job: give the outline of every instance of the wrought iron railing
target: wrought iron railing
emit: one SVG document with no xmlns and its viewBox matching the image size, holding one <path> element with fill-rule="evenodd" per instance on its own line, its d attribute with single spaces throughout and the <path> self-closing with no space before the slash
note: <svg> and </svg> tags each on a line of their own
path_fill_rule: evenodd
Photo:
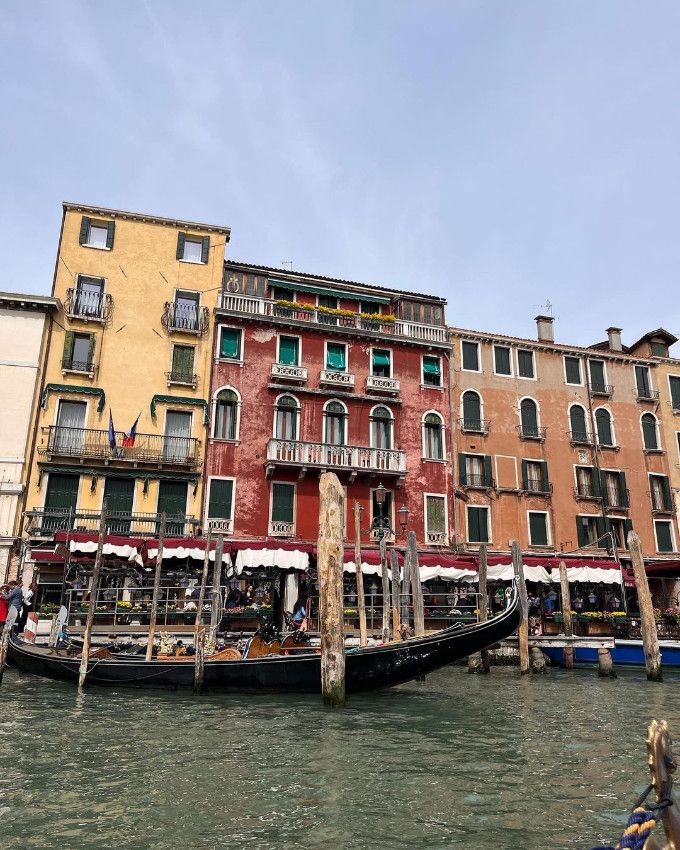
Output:
<svg viewBox="0 0 680 850">
<path fill-rule="evenodd" d="M 300 466 L 355 470 L 362 470 L 386 473 L 406 474 L 406 451 L 373 448 L 356 446 L 337 445 L 277 439 L 270 439 L 267 448 L 267 461 L 272 462 Z"/>
<path fill-rule="evenodd" d="M 78 511 L 65 508 L 34 508 L 25 514 L 26 522 L 26 532 L 33 537 L 43 537 L 52 536 L 59 531 L 84 532 L 98 532 L 101 520 L 101 512 Z M 156 513 L 133 513 L 109 511 L 107 515 L 106 534 L 146 536 L 158 535 L 160 528 L 160 515 Z M 193 536 L 197 533 L 199 522 L 194 516 L 180 514 L 174 515 L 167 514 L 166 519 L 166 536 Z"/>
<path fill-rule="evenodd" d="M 630 493 L 627 488 L 619 489 L 616 491 L 611 491 L 605 487 L 603 490 L 603 500 L 605 507 L 617 510 L 628 510 L 630 503 Z"/>
<path fill-rule="evenodd" d="M 646 388 L 642 388 L 638 387 L 634 392 L 637 400 L 643 402 L 655 402 L 659 400 L 660 396 L 660 392 L 657 390 L 653 390 Z"/>
<path fill-rule="evenodd" d="M 175 384 L 188 385 L 193 387 L 197 386 L 199 378 L 197 374 L 176 370 L 171 370 L 166 373 L 168 385 Z"/>
<path fill-rule="evenodd" d="M 109 319 L 112 312 L 113 301 L 110 294 L 99 291 L 84 290 L 79 287 L 68 288 L 64 304 L 65 314 L 72 319 L 81 319 L 87 321 L 100 321 L 105 322 Z"/>
<path fill-rule="evenodd" d="M 62 371 L 67 371 L 91 374 L 94 372 L 94 365 L 93 361 L 82 361 L 76 360 L 72 357 L 62 357 Z"/>
<path fill-rule="evenodd" d="M 573 445 L 584 445 L 591 446 L 594 444 L 594 440 L 591 434 L 586 431 L 570 431 L 570 443 Z"/>
<path fill-rule="evenodd" d="M 461 480 L 461 485 L 465 487 L 473 488 L 489 489 L 495 487 L 494 480 L 491 476 L 480 474 L 472 474 L 468 473 L 464 475 L 464 480 Z"/>
<path fill-rule="evenodd" d="M 595 396 L 604 397 L 610 397 L 613 393 L 614 385 L 606 384 L 593 384 L 591 383 L 589 387 L 591 395 Z"/>
<path fill-rule="evenodd" d="M 521 439 L 528 440 L 544 441 L 547 433 L 547 427 L 543 427 L 528 425 L 519 425 L 515 427 Z"/>
<path fill-rule="evenodd" d="M 524 478 L 522 482 L 522 490 L 527 493 L 542 495 L 548 495 L 552 493 L 552 484 L 549 482 L 544 482 L 540 479 L 528 478 Z"/>
<path fill-rule="evenodd" d="M 484 435 L 488 435 L 490 428 L 491 420 L 468 418 L 459 418 L 458 422 L 461 432 L 468 433 L 476 433 Z"/>
<path fill-rule="evenodd" d="M 582 485 L 574 488 L 574 495 L 576 499 L 598 500 L 602 500 L 602 493 L 596 491 L 593 485 Z"/>
<path fill-rule="evenodd" d="M 197 304 L 192 304 L 184 302 L 171 301 L 165 303 L 163 315 L 161 321 L 164 328 L 170 333 L 179 332 L 203 335 L 207 332 L 209 325 L 209 311 L 207 307 L 201 307 Z"/>
</svg>

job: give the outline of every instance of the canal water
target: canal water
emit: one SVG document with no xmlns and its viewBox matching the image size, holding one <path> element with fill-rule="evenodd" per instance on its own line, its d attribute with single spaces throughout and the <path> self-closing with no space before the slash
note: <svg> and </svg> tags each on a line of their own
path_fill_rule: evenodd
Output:
<svg viewBox="0 0 680 850">
<path fill-rule="evenodd" d="M 325 710 L 318 699 L 283 695 L 275 698 L 91 691 L 78 695 L 71 687 L 8 672 L 0 690 L 0 848 L 131 848 L 261 850 L 268 848 L 459 848 L 463 850 L 555 850 L 590 847 L 619 837 L 629 807 L 648 781 L 644 740 L 650 718 L 667 718 L 680 741 L 680 679 L 668 677 L 663 684 L 647 683 L 642 675 L 627 673 L 615 681 L 599 680 L 593 672 L 553 671 L 546 677 L 520 677 L 516 668 L 495 668 L 490 677 L 469 676 L 464 668 L 450 667 L 414 684 L 379 693 L 353 697 L 345 710 Z"/>
</svg>

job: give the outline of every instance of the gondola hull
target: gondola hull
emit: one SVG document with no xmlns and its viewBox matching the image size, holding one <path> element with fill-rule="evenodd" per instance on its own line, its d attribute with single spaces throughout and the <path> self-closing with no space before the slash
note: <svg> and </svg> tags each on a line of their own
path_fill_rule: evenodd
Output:
<svg viewBox="0 0 680 850">
<path fill-rule="evenodd" d="M 417 678 L 489 646 L 513 633 L 520 622 L 520 604 L 516 593 L 507 610 L 486 623 L 460 627 L 454 626 L 434 634 L 401 642 L 349 650 L 346 654 L 346 689 L 348 693 L 385 688 Z M 321 685 L 320 656 L 314 653 L 285 656 L 274 655 L 238 661 L 205 661 L 203 691 L 320 693 Z M 115 687 L 183 689 L 194 685 L 194 665 L 189 661 L 146 661 L 137 656 L 120 656 L 110 659 L 92 659 L 88 665 L 87 684 Z M 68 657 L 58 651 L 24 642 L 13 636 L 8 647 L 8 664 L 19 671 L 53 679 L 77 682 L 80 664 L 79 657 Z"/>
</svg>

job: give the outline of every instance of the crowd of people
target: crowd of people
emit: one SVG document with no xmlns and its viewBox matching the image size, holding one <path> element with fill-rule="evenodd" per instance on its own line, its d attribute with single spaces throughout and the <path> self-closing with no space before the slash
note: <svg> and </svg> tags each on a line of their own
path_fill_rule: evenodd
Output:
<svg viewBox="0 0 680 850">
<path fill-rule="evenodd" d="M 17 580 L 12 580 L 0 587 L 0 633 L 3 631 L 8 620 L 13 624 L 20 633 L 24 630 L 30 611 L 34 610 L 35 592 L 35 584 L 31 585 L 27 590 L 23 590 L 22 586 Z M 12 616 L 12 608 L 17 612 Z"/>
</svg>

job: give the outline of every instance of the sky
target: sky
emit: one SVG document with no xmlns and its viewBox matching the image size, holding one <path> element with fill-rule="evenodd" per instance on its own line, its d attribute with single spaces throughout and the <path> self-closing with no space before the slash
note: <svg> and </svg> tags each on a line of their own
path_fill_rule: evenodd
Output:
<svg viewBox="0 0 680 850">
<path fill-rule="evenodd" d="M 230 258 L 276 267 L 291 259 L 295 270 L 445 296 L 451 325 L 533 337 L 535 316 L 551 303 L 557 341 L 587 345 L 602 339 L 608 325 L 622 326 L 626 343 L 661 325 L 680 336 L 680 237 L 680 3 L 611 1 L 459 2 L 361 0 L 357 2 L 124 0 L 109 4 L 66 0 L 4 0 L 0 17 L 0 91 L 4 118 L 0 141 L 0 290 L 47 294 L 51 288 L 63 200 L 231 226 Z"/>
</svg>

